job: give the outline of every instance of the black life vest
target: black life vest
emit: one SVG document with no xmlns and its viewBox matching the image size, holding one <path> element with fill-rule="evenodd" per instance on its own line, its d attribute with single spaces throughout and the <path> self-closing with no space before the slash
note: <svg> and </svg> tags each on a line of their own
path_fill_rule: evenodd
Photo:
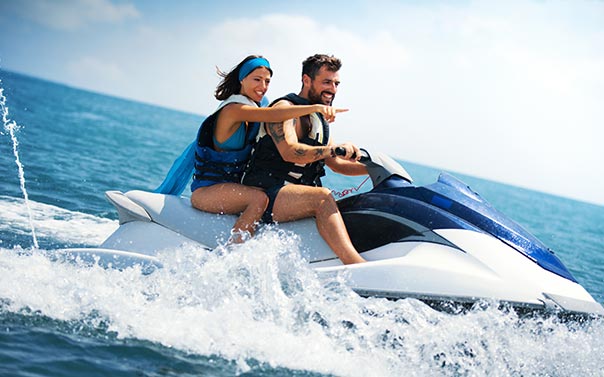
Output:
<svg viewBox="0 0 604 377">
<path fill-rule="evenodd" d="M 324 159 L 306 164 L 297 164 L 289 162 L 283 160 L 272 138 L 265 131 L 266 124 L 260 131 L 257 142 L 252 152 L 252 156 L 244 175 L 242 182 L 247 185 L 259 187 L 267 189 L 276 186 L 291 183 L 313 186 L 321 186 L 320 177 L 325 176 Z M 298 142 L 313 146 L 326 146 L 329 142 L 329 124 L 319 112 L 300 117 L 301 122 L 307 124 L 308 132 Z M 274 101 L 271 105 L 281 100 L 291 101 L 294 105 L 310 105 L 309 101 L 293 93 L 291 93 Z"/>
</svg>

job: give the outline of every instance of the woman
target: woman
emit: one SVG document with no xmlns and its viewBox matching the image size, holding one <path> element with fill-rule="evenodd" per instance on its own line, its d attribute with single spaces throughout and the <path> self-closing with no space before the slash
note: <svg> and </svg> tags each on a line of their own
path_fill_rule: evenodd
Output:
<svg viewBox="0 0 604 377">
<path fill-rule="evenodd" d="M 326 120 L 333 121 L 337 112 L 346 111 L 323 105 L 294 106 L 286 108 L 275 108 L 259 107 L 269 86 L 272 73 L 269 62 L 261 56 L 252 55 L 247 57 L 228 73 L 218 71 L 222 79 L 215 92 L 216 99 L 223 101 L 215 112 L 203 121 L 198 132 L 195 154 L 195 171 L 191 188 L 191 203 L 196 208 L 207 212 L 225 214 L 241 214 L 233 228 L 231 242 L 243 242 L 246 237 L 254 234 L 255 226 L 260 220 L 268 205 L 268 198 L 262 189 L 238 184 L 251 152 L 259 127 L 259 122 L 280 122 L 317 112 L 322 113 Z"/>
</svg>

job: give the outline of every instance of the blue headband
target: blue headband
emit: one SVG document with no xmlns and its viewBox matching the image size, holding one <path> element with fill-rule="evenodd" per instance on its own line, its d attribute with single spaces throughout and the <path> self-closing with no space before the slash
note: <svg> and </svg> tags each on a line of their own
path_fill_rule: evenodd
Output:
<svg viewBox="0 0 604 377">
<path fill-rule="evenodd" d="M 270 69 L 270 65 L 268 61 L 264 58 L 253 58 L 244 63 L 241 67 L 239 71 L 239 81 L 243 80 L 247 76 L 255 69 L 259 67 L 265 67 Z"/>
</svg>

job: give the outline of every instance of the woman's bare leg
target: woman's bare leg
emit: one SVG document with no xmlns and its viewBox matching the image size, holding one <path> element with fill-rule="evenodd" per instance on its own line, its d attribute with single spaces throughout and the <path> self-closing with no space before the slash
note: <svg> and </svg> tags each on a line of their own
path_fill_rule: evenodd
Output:
<svg viewBox="0 0 604 377">
<path fill-rule="evenodd" d="M 278 222 L 286 222 L 300 219 L 315 216 L 318 230 L 321 235 L 329 246 L 344 264 L 360 263 L 365 261 L 353 246 L 335 200 L 329 190 L 325 188 L 300 185 L 285 185 L 278 193 L 273 208 L 273 219 Z"/>
<path fill-rule="evenodd" d="M 191 198 L 192 205 L 197 209 L 212 213 L 227 214 L 241 214 L 233 226 L 233 237 L 232 241 L 238 243 L 243 242 L 244 238 L 242 236 L 245 232 L 254 235 L 256 225 L 260 220 L 268 205 L 268 198 L 263 190 L 254 187 L 246 186 L 234 183 L 222 183 L 199 188 L 192 193 Z"/>
</svg>

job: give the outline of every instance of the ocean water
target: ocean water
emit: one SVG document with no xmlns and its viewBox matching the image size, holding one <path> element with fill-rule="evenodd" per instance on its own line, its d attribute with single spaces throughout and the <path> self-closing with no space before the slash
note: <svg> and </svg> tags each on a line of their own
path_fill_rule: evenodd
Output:
<svg viewBox="0 0 604 377">
<path fill-rule="evenodd" d="M 106 190 L 154 189 L 161 181 L 172 162 L 193 138 L 202 117 L 84 91 L 14 73 L 0 71 L 6 122 L 0 130 L 0 376 L 324 376 L 604 376 L 604 320 L 564 321 L 556 317 L 523 317 L 488 303 L 459 314 L 441 313 L 416 300 L 393 301 L 360 298 L 339 277 L 319 278 L 297 254 L 299 238 L 271 230 L 248 242 L 215 254 L 191 245 L 165 252 L 160 256 L 165 268 L 145 275 L 137 267 L 120 271 L 62 263 L 53 258 L 53 249 L 98 245 L 118 226 L 115 212 L 102 195 Z M 604 302 L 604 207 L 457 174 L 475 190 L 550 246 L 598 302 Z M 325 183 L 341 194 L 369 190 L 371 185 L 360 178 L 345 178 L 329 175 Z M 402 161 L 420 185 L 435 181 L 438 170 Z M 25 204 L 21 181 L 25 184 L 29 207 Z"/>
</svg>

